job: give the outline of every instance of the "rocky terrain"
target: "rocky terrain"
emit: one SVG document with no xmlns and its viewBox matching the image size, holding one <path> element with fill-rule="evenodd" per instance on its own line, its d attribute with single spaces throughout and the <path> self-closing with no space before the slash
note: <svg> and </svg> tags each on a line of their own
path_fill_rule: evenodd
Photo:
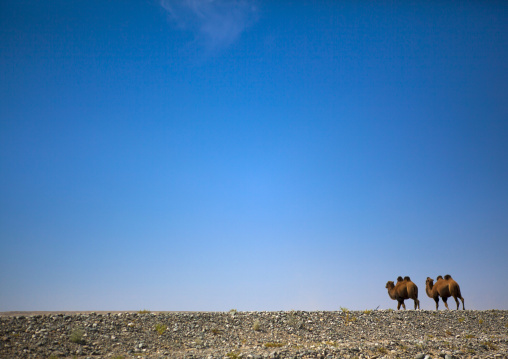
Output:
<svg viewBox="0 0 508 359">
<path fill-rule="evenodd" d="M 117 359 L 140 358 L 239 358 L 248 359 L 291 358 L 412 358 L 416 359 L 443 358 L 508 358 L 508 311 L 491 310 L 487 311 L 395 311 L 389 310 L 351 311 L 345 310 L 334 312 L 304 312 L 300 311 L 278 312 L 226 312 L 98 313 L 30 315 L 2 313 L 0 317 L 0 358 L 112 358 Z"/>
</svg>

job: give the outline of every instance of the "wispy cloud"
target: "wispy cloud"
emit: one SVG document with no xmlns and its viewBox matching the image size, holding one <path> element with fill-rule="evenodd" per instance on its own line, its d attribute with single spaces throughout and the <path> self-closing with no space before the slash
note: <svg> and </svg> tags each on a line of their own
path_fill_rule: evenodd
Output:
<svg viewBox="0 0 508 359">
<path fill-rule="evenodd" d="M 204 45 L 213 49 L 217 49 L 227 47 L 236 41 L 245 30 L 249 26 L 256 20 L 257 9 L 253 0 L 160 0 L 160 4 L 169 14 L 171 19 L 177 23 L 180 27 L 194 32 L 198 40 L 203 42 Z"/>
</svg>

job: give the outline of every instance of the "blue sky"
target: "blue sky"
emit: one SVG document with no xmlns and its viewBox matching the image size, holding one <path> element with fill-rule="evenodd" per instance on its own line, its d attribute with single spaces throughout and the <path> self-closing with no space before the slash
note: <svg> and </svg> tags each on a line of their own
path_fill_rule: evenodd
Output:
<svg viewBox="0 0 508 359">
<path fill-rule="evenodd" d="M 21 310 L 319 310 L 395 308 L 397 303 L 388 298 L 384 283 L 408 274 L 419 287 L 422 309 L 434 309 L 434 301 L 425 295 L 425 278 L 450 273 L 461 286 L 467 309 L 508 309 L 508 5 L 504 2 L 241 1 L 226 0 L 46 1 L 2 1 L 0 13 L 0 311 Z"/>
</svg>

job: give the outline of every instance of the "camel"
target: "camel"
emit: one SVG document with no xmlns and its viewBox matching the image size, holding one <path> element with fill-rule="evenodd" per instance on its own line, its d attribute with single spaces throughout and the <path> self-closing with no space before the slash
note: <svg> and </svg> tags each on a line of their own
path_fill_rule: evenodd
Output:
<svg viewBox="0 0 508 359">
<path fill-rule="evenodd" d="M 400 310 L 401 305 L 405 311 L 406 308 L 404 302 L 405 299 L 414 299 L 414 309 L 420 309 L 420 303 L 418 299 L 418 287 L 411 281 L 410 277 L 407 276 L 403 278 L 399 276 L 395 285 L 393 281 L 388 281 L 386 284 L 386 288 L 388 289 L 388 293 L 391 299 L 398 301 L 397 310 Z"/>
<path fill-rule="evenodd" d="M 449 275 L 444 275 L 444 280 L 442 276 L 438 276 L 435 285 L 433 280 L 429 277 L 427 278 L 426 283 L 426 292 L 429 297 L 434 299 L 436 303 L 436 309 L 438 311 L 439 297 L 441 297 L 447 309 L 449 310 L 447 299 L 452 296 L 455 300 L 457 305 L 457 311 L 459 308 L 459 304 L 458 297 L 462 302 L 463 310 L 465 310 L 464 299 L 461 295 L 460 288 L 457 282 Z"/>
</svg>

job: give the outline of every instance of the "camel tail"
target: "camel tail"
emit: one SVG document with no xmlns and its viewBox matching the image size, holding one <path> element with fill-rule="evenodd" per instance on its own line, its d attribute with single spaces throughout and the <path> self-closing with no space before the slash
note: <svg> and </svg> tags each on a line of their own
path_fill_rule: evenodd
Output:
<svg viewBox="0 0 508 359">
<path fill-rule="evenodd" d="M 447 280 L 452 279 L 451 275 L 448 274 L 444 276 L 444 279 Z"/>
<path fill-rule="evenodd" d="M 460 287 L 457 283 L 456 289 L 456 293 L 458 298 L 462 298 Z"/>
<path fill-rule="evenodd" d="M 418 287 L 413 283 L 411 283 L 408 287 L 408 294 L 409 298 L 416 299 L 418 298 Z"/>
</svg>

